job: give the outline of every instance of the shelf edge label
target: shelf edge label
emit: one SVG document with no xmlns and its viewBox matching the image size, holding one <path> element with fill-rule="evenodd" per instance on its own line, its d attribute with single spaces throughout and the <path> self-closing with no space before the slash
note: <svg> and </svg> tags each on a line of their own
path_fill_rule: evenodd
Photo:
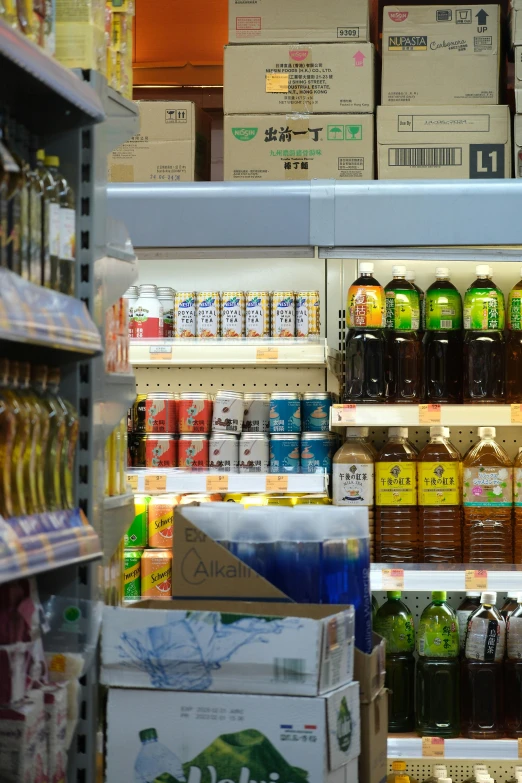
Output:
<svg viewBox="0 0 522 783">
<path fill-rule="evenodd" d="M 213 475 L 208 475 L 206 478 L 206 491 L 210 493 L 215 492 L 228 492 L 228 483 L 229 483 L 227 474 L 217 474 Z"/>
<path fill-rule="evenodd" d="M 161 346 L 149 346 L 149 353 L 151 360 L 167 360 L 172 359 L 172 346 L 166 345 Z"/>
<path fill-rule="evenodd" d="M 480 569 L 476 570 L 465 570 L 465 590 L 487 590 L 488 582 L 488 574 L 487 570 Z"/>
<path fill-rule="evenodd" d="M 522 424 L 522 406 L 520 403 L 511 404 L 511 423 L 515 423 Z"/>
<path fill-rule="evenodd" d="M 260 347 L 256 349 L 256 361 L 277 361 L 279 357 L 279 352 L 278 348 L 272 347 Z"/>
<path fill-rule="evenodd" d="M 127 474 L 126 479 L 131 491 L 136 492 L 138 491 L 138 475 L 136 474 Z"/>
<path fill-rule="evenodd" d="M 444 757 L 444 739 L 440 737 L 430 737 L 424 736 L 422 739 L 422 757 Z"/>
<path fill-rule="evenodd" d="M 288 475 L 282 474 L 273 475 L 267 475 L 266 477 L 265 492 L 288 492 Z"/>
<path fill-rule="evenodd" d="M 418 406 L 419 410 L 419 424 L 441 424 L 441 404 L 421 404 Z"/>
<path fill-rule="evenodd" d="M 332 406 L 332 426 L 348 424 L 356 424 L 356 404 L 336 404 Z"/>
<path fill-rule="evenodd" d="M 167 478 L 166 474 L 150 474 L 145 476 L 144 486 L 145 492 L 152 492 L 157 491 L 162 492 L 166 491 Z"/>
<path fill-rule="evenodd" d="M 404 569 L 392 568 L 390 569 L 382 569 L 382 591 L 391 590 L 404 590 Z"/>
</svg>

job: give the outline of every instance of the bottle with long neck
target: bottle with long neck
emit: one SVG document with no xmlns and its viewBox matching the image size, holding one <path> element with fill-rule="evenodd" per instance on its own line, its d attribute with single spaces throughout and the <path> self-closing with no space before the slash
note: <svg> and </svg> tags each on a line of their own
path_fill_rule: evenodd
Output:
<svg viewBox="0 0 522 783">
<path fill-rule="evenodd" d="M 19 168 L 9 148 L 5 131 L 6 115 L 0 110 L 0 266 L 4 268 L 12 268 L 12 242 L 15 237 L 13 230 L 14 207 L 18 202 L 13 200 L 19 189 Z"/>
<path fill-rule="evenodd" d="M 60 466 L 60 481 L 62 493 L 62 508 L 70 509 L 74 508 L 74 469 L 79 429 L 79 419 L 78 414 L 73 405 L 59 394 L 60 372 L 58 368 L 50 368 L 48 374 L 48 389 L 50 393 L 61 408 L 65 418 L 65 437 Z"/>
<path fill-rule="evenodd" d="M 413 618 L 409 609 L 401 600 L 401 593 L 397 591 L 388 591 L 387 596 L 387 601 L 378 609 L 375 620 L 375 631 L 384 637 L 386 641 L 386 687 L 391 690 L 389 703 L 388 718 L 388 731 L 393 732 L 404 732 L 413 730 L 415 721 L 414 698 L 414 660 L 415 638 Z"/>
<path fill-rule="evenodd" d="M 376 481 L 375 485 L 376 503 L 376 558 L 379 563 L 420 563 L 420 535 L 417 504 L 417 461 L 418 453 L 413 445 L 408 439 L 408 429 L 403 427 L 390 427 L 388 441 L 379 452 L 375 466 Z"/>
<path fill-rule="evenodd" d="M 56 184 L 45 166 L 45 152 L 42 148 L 36 151 L 36 173 L 43 190 L 42 207 L 41 214 L 42 218 L 41 271 L 41 285 L 48 288 L 53 288 L 53 284 L 57 279 L 58 258 L 55 254 L 57 247 L 57 232 L 60 218 L 59 195 L 57 191 Z"/>
<path fill-rule="evenodd" d="M 452 608 L 446 604 L 446 591 L 432 591 L 432 602 L 422 613 L 417 634 L 417 647 L 418 657 L 416 669 L 416 715 L 417 731 L 423 736 L 457 737 L 460 731 L 459 696 L 459 642 L 457 618 Z"/>
<path fill-rule="evenodd" d="M 28 514 L 35 514 L 44 511 L 39 502 L 37 486 L 37 451 L 41 442 L 41 425 L 39 412 L 33 403 L 29 382 L 30 371 L 27 364 L 22 365 L 18 362 L 10 361 L 12 389 L 16 392 L 20 405 L 24 409 L 29 422 L 29 435 L 23 458 L 23 469 L 24 491 L 26 510 Z"/>
<path fill-rule="evenodd" d="M 502 737 L 504 728 L 504 697 L 503 662 L 505 647 L 505 623 L 495 606 L 496 593 L 487 591 L 481 594 L 481 606 L 469 617 L 465 649 L 465 656 L 462 662 L 461 674 L 462 690 L 461 694 L 462 734 L 472 739 L 497 739 Z"/>
<path fill-rule="evenodd" d="M 6 374 L 0 374 L 0 384 L 2 384 L 1 393 L 8 401 L 16 420 L 16 432 L 13 445 L 11 479 L 11 492 L 13 508 L 13 516 L 21 516 L 27 514 L 26 498 L 24 484 L 24 462 L 26 450 L 30 445 L 30 417 L 25 407 L 13 387 L 13 368 L 10 362 L 6 362 Z"/>
<path fill-rule="evenodd" d="M 26 151 L 21 148 L 27 145 L 28 135 L 24 128 L 20 125 L 13 123 L 14 129 L 14 138 L 11 144 L 11 151 L 19 168 L 19 190 L 18 195 L 19 219 L 19 223 L 16 264 L 18 268 L 16 270 L 24 279 L 29 280 L 29 188 L 29 166 L 24 156 Z"/>
<path fill-rule="evenodd" d="M 66 431 L 66 416 L 64 410 L 47 387 L 47 367 L 37 365 L 32 367 L 31 375 L 33 388 L 39 397 L 46 412 L 49 424 L 49 430 L 47 452 L 44 458 L 45 493 L 46 511 L 56 511 L 62 509 L 61 467 L 61 463 Z"/>
<path fill-rule="evenodd" d="M 514 738 L 522 737 L 522 593 L 517 596 L 517 608 L 508 616 L 506 628 L 506 659 L 504 667 L 505 671 L 505 711 L 506 717 L 505 728 L 508 736 Z"/>
<path fill-rule="evenodd" d="M 423 340 L 424 362 L 424 380 L 423 397 L 428 402 L 457 404 L 462 402 L 462 299 L 458 290 L 451 282 L 448 268 L 439 267 L 435 271 L 436 281 L 429 286 L 426 293 L 426 330 Z"/>
<path fill-rule="evenodd" d="M 494 427 L 478 427 L 479 442 L 470 448 L 463 460 L 464 556 L 464 563 L 511 563 L 513 559 L 513 527 L 512 523 L 513 501 L 513 469 L 511 460 L 503 448 L 495 441 L 496 431 Z"/>
<path fill-rule="evenodd" d="M 522 447 L 519 447 L 518 453 L 514 462 L 513 477 L 514 509 L 513 507 L 514 539 L 514 562 L 518 563 L 522 562 Z"/>
<path fill-rule="evenodd" d="M 346 314 L 347 332 L 345 352 L 345 378 L 344 399 L 348 402 L 378 403 L 385 401 L 385 371 L 384 367 L 386 348 L 384 331 L 385 319 L 385 307 L 384 290 L 378 281 L 373 277 L 374 265 L 370 262 L 360 262 L 360 275 L 349 288 Z"/>
<path fill-rule="evenodd" d="M 465 331 L 463 355 L 464 365 L 463 399 L 464 403 L 503 402 L 505 398 L 505 342 L 503 330 L 505 325 L 505 310 L 503 293 L 490 278 L 490 269 L 488 265 L 477 265 L 476 270 L 477 278 L 466 291 L 464 302 L 464 325 Z"/>
<path fill-rule="evenodd" d="M 11 143 L 9 122 L 4 117 L 3 144 L 15 165 L 10 178 L 9 183 L 7 217 L 7 265 L 10 270 L 18 274 L 22 272 L 21 255 L 21 233 L 22 205 L 24 186 L 24 178 Z"/>
<path fill-rule="evenodd" d="M 422 381 L 422 347 L 419 333 L 420 305 L 419 295 L 414 285 L 406 279 L 406 270 L 404 266 L 397 265 L 392 268 L 393 278 L 385 287 L 386 303 L 387 352 L 386 361 L 386 400 L 391 403 L 413 403 L 420 402 Z"/>
<path fill-rule="evenodd" d="M 448 427 L 434 426 L 430 428 L 430 440 L 419 454 L 418 466 L 419 521 L 422 545 L 423 562 L 462 563 L 462 523 L 461 500 L 461 455 L 449 440 L 450 431 Z"/>
<path fill-rule="evenodd" d="M 12 406 L 10 395 L 5 393 L 8 382 L 8 363 L 6 359 L 0 359 L 0 483 L 0 513 L 5 519 L 14 516 L 13 505 L 13 488 L 14 480 L 12 476 L 15 470 L 14 453 L 14 448 L 16 440 L 16 431 L 20 418 L 16 408 Z"/>
<path fill-rule="evenodd" d="M 33 152 L 30 153 L 30 163 L 32 167 L 28 169 L 27 176 L 28 198 L 29 226 L 28 248 L 29 256 L 28 264 L 29 268 L 29 280 L 36 285 L 42 285 L 42 259 L 44 255 L 42 227 L 44 202 L 44 187 L 42 182 L 36 171 L 36 159 Z"/>
</svg>

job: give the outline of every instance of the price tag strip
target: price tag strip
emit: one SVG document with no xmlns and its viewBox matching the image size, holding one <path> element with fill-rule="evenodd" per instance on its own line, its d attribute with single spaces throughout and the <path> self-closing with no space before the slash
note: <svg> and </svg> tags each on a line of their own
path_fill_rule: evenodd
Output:
<svg viewBox="0 0 522 783">
<path fill-rule="evenodd" d="M 131 491 L 136 492 L 138 491 L 138 475 L 136 474 L 127 474 L 126 479 Z"/>
<path fill-rule="evenodd" d="M 441 404 L 421 404 L 419 407 L 419 424 L 440 424 L 441 420 Z"/>
<path fill-rule="evenodd" d="M 260 348 L 262 347 L 256 349 L 256 361 L 277 361 L 279 357 L 279 353 L 278 348 Z"/>
<path fill-rule="evenodd" d="M 149 353 L 151 361 L 158 360 L 172 360 L 172 346 L 168 345 L 164 345 L 162 346 L 150 346 Z"/>
<path fill-rule="evenodd" d="M 147 474 L 145 478 L 144 486 L 145 492 L 165 492 L 166 490 L 167 477 L 166 474 Z"/>
<path fill-rule="evenodd" d="M 217 492 L 228 492 L 228 484 L 229 482 L 227 474 L 218 474 L 214 475 L 210 475 L 206 477 L 206 491 L 210 493 Z"/>
<path fill-rule="evenodd" d="M 422 757 L 437 757 L 441 758 L 444 757 L 444 739 L 439 737 L 422 737 Z"/>
<path fill-rule="evenodd" d="M 511 404 L 511 423 L 518 423 L 522 424 L 522 405 L 518 403 L 514 403 L 516 404 Z"/>
<path fill-rule="evenodd" d="M 382 591 L 391 590 L 404 590 L 404 569 L 382 569 Z"/>
<path fill-rule="evenodd" d="M 279 475 L 280 474 L 267 475 L 266 479 L 265 492 L 288 492 L 288 475 L 283 474 Z"/>
<path fill-rule="evenodd" d="M 352 424 L 356 424 L 356 404 L 336 404 L 332 406 L 332 418 L 331 422 L 333 426 L 339 425 Z"/>
<path fill-rule="evenodd" d="M 487 570 L 477 570 L 465 570 L 465 590 L 487 590 L 488 584 L 488 574 Z"/>
</svg>

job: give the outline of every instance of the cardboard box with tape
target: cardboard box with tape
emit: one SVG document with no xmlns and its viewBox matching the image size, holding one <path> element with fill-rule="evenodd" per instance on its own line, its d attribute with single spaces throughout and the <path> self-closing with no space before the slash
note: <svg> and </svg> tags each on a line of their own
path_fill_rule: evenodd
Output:
<svg viewBox="0 0 522 783">
<path fill-rule="evenodd" d="M 500 11 L 499 5 L 449 6 L 386 6 L 383 11 L 383 32 L 382 105 L 408 104 L 421 106 L 432 105 L 493 105 L 499 102 Z"/>
<path fill-rule="evenodd" d="M 247 3 L 243 0 L 229 0 L 229 42 L 242 44 L 253 43 L 272 43 L 293 41 L 320 42 L 353 41 L 365 42 L 369 40 L 369 7 L 368 0 L 330 0 L 319 7 L 316 0 L 287 0 L 283 3 L 278 0 L 251 0 Z"/>
<path fill-rule="evenodd" d="M 334 115 L 323 114 L 301 115 L 256 115 L 252 116 L 230 115 L 224 117 L 224 179 L 236 181 L 243 180 L 309 180 L 315 178 L 324 178 L 370 180 L 374 177 L 374 114 Z"/>
<path fill-rule="evenodd" d="M 374 48 L 372 44 L 339 44 L 232 46 L 225 47 L 224 70 L 224 114 L 331 113 L 370 113 L 374 111 Z"/>
<path fill-rule="evenodd" d="M 108 155 L 108 182 L 179 182 L 204 181 L 210 179 L 210 140 L 211 126 L 210 117 L 192 102 L 164 101 L 137 101 L 140 115 L 140 132 Z"/>
<path fill-rule="evenodd" d="M 400 107 L 384 106 L 377 109 L 377 150 L 379 179 L 493 179 L 512 178 L 511 150 L 511 122 L 509 106 L 430 106 Z"/>
</svg>

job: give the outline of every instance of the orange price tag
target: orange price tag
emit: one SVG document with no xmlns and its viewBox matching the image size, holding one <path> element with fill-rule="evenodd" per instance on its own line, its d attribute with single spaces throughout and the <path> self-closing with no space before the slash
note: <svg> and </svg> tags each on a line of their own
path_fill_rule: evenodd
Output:
<svg viewBox="0 0 522 783">
<path fill-rule="evenodd" d="M 267 475 L 266 480 L 265 492 L 288 492 L 288 475 L 283 474 L 279 475 L 273 474 L 275 475 Z"/>
<path fill-rule="evenodd" d="M 487 570 L 465 570 L 465 590 L 487 590 L 488 573 Z"/>
<path fill-rule="evenodd" d="M 522 405 L 518 403 L 514 404 L 511 404 L 511 423 L 518 423 L 522 424 Z"/>
<path fill-rule="evenodd" d="M 404 569 L 382 569 L 382 590 L 404 590 Z"/>
<path fill-rule="evenodd" d="M 422 737 L 422 757 L 444 757 L 444 739 L 440 737 Z"/>
<path fill-rule="evenodd" d="M 277 361 L 279 357 L 279 353 L 277 348 L 256 348 L 256 361 Z"/>
<path fill-rule="evenodd" d="M 332 406 L 332 418 L 331 423 L 333 426 L 337 425 L 352 424 L 356 424 L 356 404 L 337 404 Z"/>
<path fill-rule="evenodd" d="M 522 758 L 522 738 L 518 738 L 518 758 Z"/>
<path fill-rule="evenodd" d="M 127 483 L 129 486 L 131 491 L 135 492 L 138 491 L 138 475 L 136 474 L 127 474 Z"/>
<path fill-rule="evenodd" d="M 218 474 L 214 475 L 210 475 L 206 477 L 206 492 L 228 492 L 228 475 L 224 474 Z"/>
<path fill-rule="evenodd" d="M 166 490 L 167 476 L 164 474 L 149 474 L 145 476 L 144 486 L 145 492 L 152 492 L 156 491 L 161 492 L 165 492 Z"/>
<path fill-rule="evenodd" d="M 419 424 L 439 424 L 441 421 L 441 404 L 421 404 L 419 407 Z"/>
<path fill-rule="evenodd" d="M 172 347 L 167 345 L 162 346 L 150 346 L 149 353 L 151 361 L 152 363 L 156 360 L 172 360 Z"/>
</svg>

